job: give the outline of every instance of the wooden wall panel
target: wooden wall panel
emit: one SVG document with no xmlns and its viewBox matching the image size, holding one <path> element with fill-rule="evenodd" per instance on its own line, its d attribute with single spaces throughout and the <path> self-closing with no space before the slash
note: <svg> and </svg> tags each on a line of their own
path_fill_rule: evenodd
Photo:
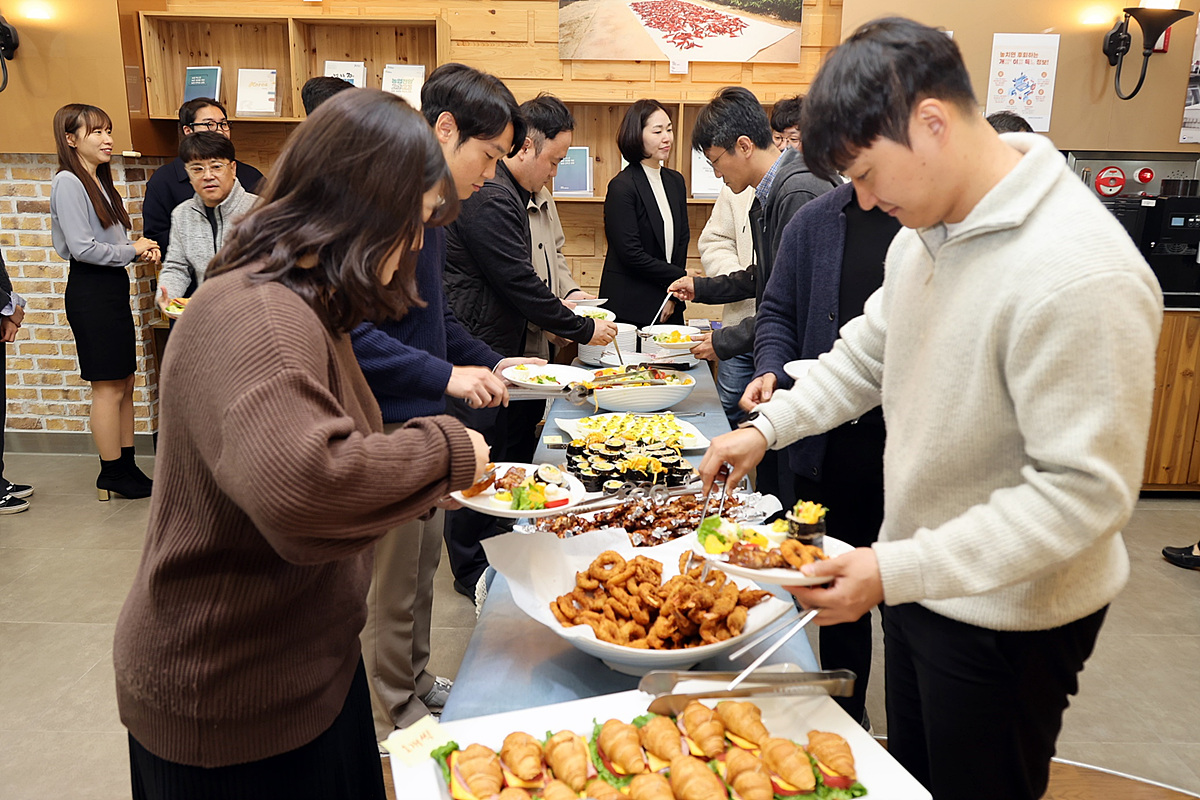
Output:
<svg viewBox="0 0 1200 800">
<path fill-rule="evenodd" d="M 1197 385 L 1197 371 L 1200 367 L 1200 314 L 1166 311 L 1157 354 L 1154 406 L 1143 483 L 1168 486 L 1200 481 L 1200 460 L 1192 458 L 1197 431 L 1197 419 L 1200 413 L 1200 389 Z"/>
</svg>

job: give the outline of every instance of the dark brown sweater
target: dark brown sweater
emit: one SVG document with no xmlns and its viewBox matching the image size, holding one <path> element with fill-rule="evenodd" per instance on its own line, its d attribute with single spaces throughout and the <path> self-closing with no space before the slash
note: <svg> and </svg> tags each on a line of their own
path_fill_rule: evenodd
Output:
<svg viewBox="0 0 1200 800">
<path fill-rule="evenodd" d="M 384 436 L 379 409 L 356 363 L 348 336 L 332 337 L 300 297 L 278 283 L 253 285 L 241 270 L 206 281 L 175 328 L 162 379 L 161 424 L 150 519 L 142 562 L 117 624 L 114 657 L 120 717 L 135 738 L 152 753 L 176 763 L 212 767 L 257 760 L 297 748 L 326 730 L 341 710 L 357 663 L 375 540 L 390 527 L 424 514 L 444 494 L 473 481 L 474 452 L 464 426 L 447 416 L 416 419 L 397 432 Z"/>
</svg>

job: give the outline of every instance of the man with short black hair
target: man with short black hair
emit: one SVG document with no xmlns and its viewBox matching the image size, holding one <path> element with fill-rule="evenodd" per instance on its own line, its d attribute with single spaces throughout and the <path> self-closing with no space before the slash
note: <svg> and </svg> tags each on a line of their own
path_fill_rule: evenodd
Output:
<svg viewBox="0 0 1200 800">
<path fill-rule="evenodd" d="M 448 396 L 483 409 L 507 402 L 507 390 L 498 372 L 525 359 L 506 359 L 469 333 L 450 310 L 443 285 L 446 229 L 427 228 L 415 271 L 418 293 L 426 305 L 411 308 L 402 319 L 358 326 L 351 335 L 356 357 L 381 409 L 386 431 L 416 417 L 445 413 Z M 367 600 L 368 614 L 361 638 L 377 736 L 381 742 L 397 727 L 405 727 L 430 713 L 438 713 L 447 700 L 453 682 L 428 671 L 434 577 L 441 557 L 445 512 L 439 509 L 429 519 L 413 521 L 392 530 L 376 544 L 373 577 Z M 439 141 L 459 199 L 469 198 L 495 172 L 498 161 L 513 150 L 514 135 L 525 136 L 512 93 L 491 75 L 457 64 L 446 64 L 431 73 L 422 88 L 422 111 Z"/>
<path fill-rule="evenodd" d="M 470 331 L 502 355 L 519 356 L 526 352 L 531 326 L 571 341 L 596 345 L 611 343 L 616 333 L 615 323 L 574 314 L 541 279 L 531 264 L 533 244 L 527 208 L 533 194 L 554 175 L 571 142 L 574 120 L 558 98 L 543 96 L 533 105 L 523 138 L 479 192 L 465 201 L 458 218 L 447 226 L 446 292 L 457 316 Z M 535 429 L 544 414 L 545 401 L 520 401 L 501 409 L 459 408 L 457 413 L 473 428 L 486 434 L 495 461 L 531 462 L 537 443 Z M 446 542 L 457 588 L 474 589 L 488 564 L 480 541 L 501 532 L 495 518 L 462 508 L 448 514 Z"/>
<path fill-rule="evenodd" d="M 194 192 L 182 160 L 177 158 L 154 171 L 148 181 L 143 205 L 143 235 L 159 243 L 164 259 L 168 256 L 171 225 L 171 214 L 177 206 L 191 198 Z M 180 138 L 202 131 L 216 132 L 230 139 L 230 126 L 224 106 L 213 98 L 197 98 L 183 104 L 179 110 L 178 126 Z M 259 169 L 240 161 L 238 168 L 239 181 L 248 192 L 256 192 L 263 177 Z"/>
<path fill-rule="evenodd" d="M 1034 129 L 1024 118 L 1014 112 L 1005 110 L 993 113 L 986 118 L 988 123 L 999 133 L 1021 132 L 1032 133 Z"/>
<path fill-rule="evenodd" d="M 753 185 L 756 193 L 749 210 L 756 263 L 751 268 L 715 277 L 680 277 L 668 289 L 682 300 L 718 304 L 753 298 L 760 304 L 784 227 L 805 203 L 833 188 L 834 183 L 811 173 L 800 151 L 788 148 L 781 153 L 773 144 L 766 113 L 756 97 L 743 87 L 725 87 L 700 111 L 692 134 L 693 148 L 707 158 L 716 173 L 735 194 Z M 727 415 L 736 416 L 738 402 L 753 373 L 754 317 L 749 316 L 737 324 L 704 334 L 701 342 L 691 350 L 698 358 L 721 359 L 717 377 L 718 391 Z M 776 490 L 774 482 L 768 481 L 767 488 Z"/>
<path fill-rule="evenodd" d="M 897 17 L 866 23 L 830 54 L 807 94 L 801 129 L 807 158 L 815 171 L 847 175 L 864 210 L 878 207 L 904 224 L 888 251 L 883 286 L 866 301 L 864 314 L 842 327 L 838 341 L 791 391 L 778 391 L 756 409 L 747 427 L 717 438 L 699 467 L 706 486 L 726 462 L 734 482 L 766 452 L 857 418 L 882 402 L 886 422 L 884 519 L 877 543 L 801 570 L 832 581 L 826 588 L 791 588 L 803 606 L 820 609 L 817 625 L 849 622 L 883 603 L 889 751 L 938 798 L 1034 800 L 1044 793 L 1063 715 L 1111 602 L 1128 580 L 1129 561 L 1120 533 L 1138 498 L 1151 412 L 1163 298 L 1153 274 L 1122 227 L 1068 168 L 1050 140 L 1029 133 L 998 136 L 980 113 L 957 45 L 941 31 Z"/>
<path fill-rule="evenodd" d="M 781 150 L 785 148 L 801 149 L 800 125 L 803 97 L 798 95 L 778 100 L 773 106 L 770 119 L 774 143 Z"/>
<path fill-rule="evenodd" d="M 355 88 L 354 84 L 341 78 L 333 76 L 317 76 L 306 81 L 302 87 L 301 92 L 302 103 L 306 115 L 311 115 L 313 111 L 329 98 L 343 91 Z"/>
</svg>

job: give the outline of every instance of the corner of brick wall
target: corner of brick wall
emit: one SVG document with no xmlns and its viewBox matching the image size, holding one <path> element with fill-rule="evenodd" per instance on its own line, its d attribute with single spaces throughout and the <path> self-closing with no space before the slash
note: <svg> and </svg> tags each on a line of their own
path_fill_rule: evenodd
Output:
<svg viewBox="0 0 1200 800">
<path fill-rule="evenodd" d="M 30 431 L 89 431 L 90 389 L 80 378 L 74 340 L 65 316 L 64 301 L 68 265 L 52 247 L 49 200 L 51 183 L 57 164 L 56 156 L 40 154 L 0 154 L 0 245 L 14 289 L 28 301 L 25 321 L 16 341 L 8 347 L 6 393 L 8 429 Z M 132 278 L 131 304 L 134 316 L 138 365 L 135 377 L 135 431 L 141 434 L 156 431 L 158 411 L 157 366 L 154 362 L 150 325 L 156 318 L 153 295 L 156 267 L 136 262 L 128 268 Z M 141 214 L 146 180 L 165 159 L 147 158 L 127 164 L 122 157 L 113 157 L 113 180 L 124 199 L 136 234 L 141 233 Z"/>
</svg>

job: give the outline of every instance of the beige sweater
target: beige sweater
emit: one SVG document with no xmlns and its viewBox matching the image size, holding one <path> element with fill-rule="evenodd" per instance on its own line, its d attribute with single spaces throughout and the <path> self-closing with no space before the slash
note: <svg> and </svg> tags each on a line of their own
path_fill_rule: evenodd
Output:
<svg viewBox="0 0 1200 800">
<path fill-rule="evenodd" d="M 902 230 L 889 249 L 884 286 L 868 300 L 864 315 L 846 324 L 836 345 L 794 390 L 778 393 L 760 409 L 774 431 L 777 447 L 850 421 L 881 401 L 889 430 L 885 456 L 885 520 L 875 548 L 887 605 L 915 602 L 949 618 L 1002 631 L 1048 629 L 1082 618 L 1112 601 L 1127 580 L 1129 564 L 1120 532 L 1138 497 L 1150 418 L 1163 298 L 1153 275 L 1124 230 L 1068 169 L 1048 138 L 1014 133 L 1004 139 L 1025 154 L 1015 169 L 988 193 L 948 238 L 944 226 L 920 231 Z"/>
<path fill-rule="evenodd" d="M 278 283 L 252 284 L 241 270 L 206 280 L 175 328 L 162 379 L 161 427 L 149 524 L 141 565 L 117 624 L 114 659 L 120 717 L 133 736 L 152 753 L 174 762 L 210 768 L 257 760 L 297 748 L 325 731 L 342 709 L 357 662 L 375 540 L 393 526 L 426 513 L 440 496 L 473 482 L 474 452 L 464 426 L 449 417 L 422 418 L 384 436 L 379 409 L 358 367 L 347 336 L 331 336 L 297 294 Z"/>
<path fill-rule="evenodd" d="M 748 268 L 755 260 L 748 212 L 755 195 L 753 186 L 735 195 L 727 186 L 723 186 L 715 202 L 712 213 L 698 240 L 699 257 L 706 277 L 725 275 Z M 733 326 L 756 314 L 756 301 L 752 298 L 723 305 L 722 325 Z"/>
</svg>

